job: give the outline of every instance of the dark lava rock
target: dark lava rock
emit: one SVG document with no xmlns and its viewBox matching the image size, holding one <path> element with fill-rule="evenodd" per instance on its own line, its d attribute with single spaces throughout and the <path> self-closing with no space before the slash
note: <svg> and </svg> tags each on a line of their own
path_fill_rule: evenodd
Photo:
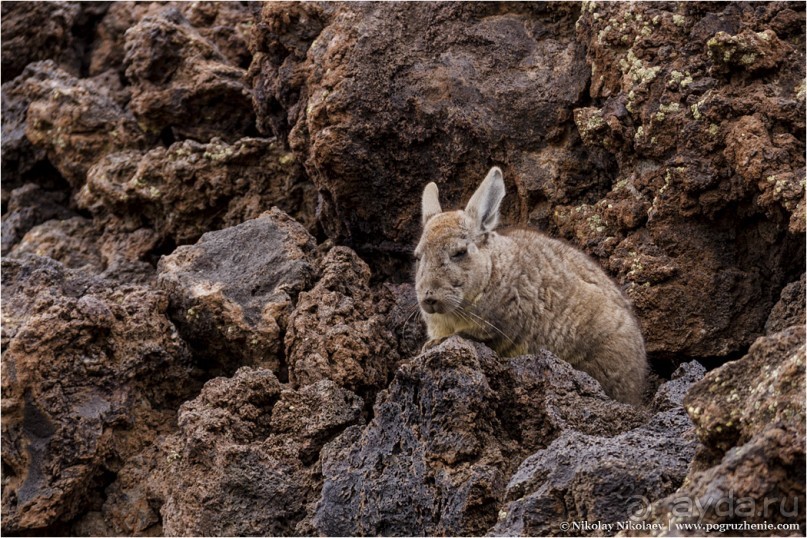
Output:
<svg viewBox="0 0 807 538">
<path fill-rule="evenodd" d="M 280 210 L 274 208 L 259 217 L 230 228 L 204 234 L 196 244 L 177 248 L 172 254 L 161 259 L 158 266 L 160 286 L 167 291 L 171 302 L 171 315 L 181 333 L 207 367 L 220 368 L 231 374 L 241 365 L 264 366 L 279 374 L 283 349 L 283 334 L 298 294 L 312 285 L 314 270 L 309 257 L 315 246 L 314 240 L 302 226 Z"/>
<path fill-rule="evenodd" d="M 60 262 L 68 268 L 81 268 L 105 278 L 122 283 L 153 284 L 157 273 L 153 266 L 144 260 L 156 246 L 158 238 L 154 232 L 147 228 L 140 228 L 132 231 L 103 227 L 96 221 L 80 217 L 74 217 L 68 219 L 48 221 L 32 228 L 8 254 L 12 257 L 19 257 L 28 254 L 47 256 Z"/>
<path fill-rule="evenodd" d="M 23 86 L 13 92 L 23 101 L 13 106 L 25 117 L 25 138 L 35 147 L 44 150 L 47 158 L 72 187 L 77 188 L 83 184 L 89 167 L 107 153 L 130 148 L 135 149 L 145 147 L 149 140 L 140 128 L 134 117 L 117 103 L 91 79 L 78 79 L 58 68 L 52 61 L 48 60 L 28 67 L 13 84 Z M 13 123 L 8 128 L 17 134 L 17 129 Z M 28 143 L 20 139 L 19 144 L 23 146 Z"/>
<path fill-rule="evenodd" d="M 40 60 L 50 59 L 77 75 L 80 64 L 80 52 L 73 28 L 81 18 L 82 2 L 49 2 L 35 3 L 20 1 L 10 1 L 2 3 L 2 77 L 4 82 L 10 80 L 19 75 L 28 64 Z"/>
<path fill-rule="evenodd" d="M 295 157 L 274 139 L 244 138 L 229 144 L 217 138 L 207 144 L 188 140 L 174 143 L 168 148 L 155 148 L 145 153 L 134 151 L 108 153 L 90 170 L 86 184 L 77 197 L 78 206 L 91 212 L 98 219 L 110 219 L 129 229 L 147 226 L 154 229 L 162 239 L 184 244 L 195 241 L 205 232 L 232 226 L 257 217 L 268 208 L 277 205 L 311 229 L 315 228 L 314 217 L 314 194 Z"/>
<path fill-rule="evenodd" d="M 52 219 L 68 219 L 76 214 L 67 207 L 67 194 L 63 191 L 54 191 L 46 190 L 33 183 L 28 183 L 23 186 L 13 190 L 10 194 L 6 214 L 3 215 L 2 224 L 2 255 L 7 255 L 13 246 L 17 244 L 30 229 L 39 224 Z"/>
<path fill-rule="evenodd" d="M 193 390 L 190 374 L 190 353 L 165 314 L 169 303 L 164 293 L 137 286 L 118 286 L 81 272 L 69 270 L 49 258 L 30 256 L 3 260 L 2 357 L 3 422 L 2 427 L 3 450 L 2 529 L 4 533 L 35 533 L 67 522 L 103 501 L 103 490 L 122 462 L 151 444 L 163 424 L 173 422 L 176 408 Z"/>
<path fill-rule="evenodd" d="M 805 317 L 805 297 L 807 293 L 805 289 L 805 274 L 802 274 L 800 279 L 789 284 L 783 288 L 779 300 L 774 306 L 765 325 L 765 332 L 768 335 L 778 332 L 794 325 L 804 327 L 806 322 Z"/>
<path fill-rule="evenodd" d="M 723 357 L 743 351 L 759 336 L 782 287 L 803 273 L 804 245 L 804 31 L 796 32 L 788 42 L 778 39 L 768 25 L 793 4 L 766 4 L 764 11 L 747 4 L 607 4 L 592 4 L 583 10 L 577 25 L 577 38 L 587 45 L 587 58 L 592 70 L 590 95 L 595 105 L 574 110 L 577 127 L 586 146 L 605 148 L 614 155 L 619 168 L 609 192 L 597 202 L 556 206 L 552 224 L 560 235 L 582 245 L 608 268 L 624 286 L 641 319 L 651 357 Z M 739 72 L 732 66 L 727 73 L 715 66 L 716 43 L 745 43 L 760 49 L 753 65 L 772 62 L 764 69 Z M 761 56 L 763 47 L 771 47 L 771 55 Z"/>
<path fill-rule="evenodd" d="M 567 527 L 561 525 L 576 522 L 588 522 L 614 525 L 614 530 L 603 534 L 615 534 L 618 523 L 625 523 L 635 510 L 674 491 L 682 483 L 697 445 L 693 425 L 682 406 L 683 395 L 691 385 L 702 377 L 706 370 L 697 363 L 687 363 L 677 370 L 673 379 L 660 387 L 653 406 L 657 413 L 644 425 L 612 437 L 589 435 L 573 430 L 566 430 L 551 445 L 527 458 L 511 478 L 505 493 L 506 506 L 499 512 L 499 521 L 492 531 L 495 536 L 587 535 L 603 533 L 600 529 Z"/>
<path fill-rule="evenodd" d="M 346 428 L 359 422 L 362 403 L 360 398 L 326 380 L 295 390 L 285 388 L 269 370 L 243 367 L 230 379 L 217 378 L 208 382 L 198 397 L 182 406 L 179 415 L 179 433 L 164 444 L 171 449 L 161 471 L 165 502 L 161 510 L 165 535 L 278 536 L 294 534 L 295 525 L 305 514 L 305 505 L 317 497 L 322 479 L 315 464 L 323 444 Z"/>
<path fill-rule="evenodd" d="M 803 324 L 757 339 L 745 357 L 710 372 L 690 390 L 683 402 L 695 425 L 698 438 L 702 444 L 697 451 L 684 485 L 674 493 L 646 508 L 643 521 L 670 524 L 670 532 L 677 535 L 701 535 L 704 531 L 677 526 L 690 523 L 715 524 L 727 523 L 772 524 L 796 524 L 799 529 L 790 531 L 757 529 L 750 534 L 803 536 L 805 529 L 805 338 Z"/>
<path fill-rule="evenodd" d="M 584 49 L 573 39 L 576 5 L 427 3 L 408 5 L 392 3 L 346 4 L 269 4 L 264 6 L 253 44 L 254 60 L 250 68 L 259 126 L 280 135 L 287 133 L 290 145 L 304 160 L 306 169 L 320 191 L 319 217 L 328 236 L 350 244 L 361 255 L 407 258 L 419 228 L 417 220 L 422 186 L 435 180 L 448 201 L 455 202 L 468 197 L 492 162 L 505 166 L 505 181 L 519 193 L 519 202 L 508 206 L 508 216 L 522 214 L 536 182 L 533 171 L 546 159 L 570 182 L 566 189 L 579 195 L 596 187 L 607 164 L 601 157 L 602 151 L 570 147 L 576 138 L 570 109 L 582 96 L 589 78 Z"/>
<path fill-rule="evenodd" d="M 245 70 L 231 64 L 214 43 L 205 38 L 178 9 L 168 8 L 155 15 L 146 16 L 125 33 L 125 76 L 133 84 L 131 110 L 148 131 L 178 138 L 190 138 L 203 142 L 219 136 L 231 142 L 254 132 L 255 117 L 252 108 L 251 93 L 244 81 Z"/>
<path fill-rule="evenodd" d="M 289 319 L 285 340 L 286 356 L 290 382 L 296 386 L 308 385 L 323 379 L 330 379 L 340 386 L 362 393 L 368 388 L 378 390 L 386 386 L 389 375 L 400 361 L 395 333 L 390 328 L 385 317 L 391 306 L 388 301 L 386 309 L 380 302 L 388 296 L 374 292 L 370 287 L 370 268 L 348 247 L 336 247 L 331 249 L 323 260 L 320 279 L 310 291 L 300 293 L 295 309 Z"/>
<path fill-rule="evenodd" d="M 586 250 L 625 287 L 641 320 L 651 358 L 667 372 L 682 359 L 714 360 L 743 352 L 760 334 L 782 287 L 804 272 L 804 27 L 792 22 L 804 14 L 802 5 L 772 3 L 758 9 L 748 4 L 586 4 L 432 4 L 272 4 L 265 5 L 251 45 L 254 55 L 250 71 L 259 128 L 287 138 L 320 192 L 318 215 L 326 235 L 354 248 L 378 274 L 399 274 L 406 265 L 419 228 L 416 218 L 423 185 L 436 180 L 446 207 L 456 207 L 467 198 L 492 163 L 503 167 L 509 193 L 503 205 L 506 219 L 515 224 L 533 224 Z M 719 33 L 724 44 L 747 42 L 758 63 L 752 70 L 715 64 L 709 43 Z"/>
<path fill-rule="evenodd" d="M 97 37 L 93 42 L 90 54 L 89 71 L 92 76 L 112 69 L 123 74 L 124 67 L 126 31 L 148 16 L 157 16 L 170 10 L 178 10 L 198 33 L 216 47 L 221 54 L 233 65 L 239 67 L 247 67 L 251 58 L 247 45 L 248 35 L 260 7 L 259 3 L 221 2 L 191 3 L 187 2 L 145 2 L 141 3 L 127 2 L 112 2 L 96 29 Z"/>
<path fill-rule="evenodd" d="M 646 419 L 644 411 L 608 399 L 594 379 L 549 354 L 502 361 L 486 347 L 455 337 L 400 367 L 390 387 L 379 395 L 374 408 L 374 417 L 368 426 L 351 428 L 323 449 L 322 470 L 325 482 L 308 529 L 324 535 L 482 535 L 495 524 L 508 479 L 524 456 L 549 445 L 566 430 L 607 436 L 636 427 Z"/>
<path fill-rule="evenodd" d="M 2 362 L 3 415 L 2 532 L 9 535 L 315 534 L 557 534 L 565 517 L 655 523 L 796 522 L 804 535 L 805 11 L 804 3 L 240 3 L 2 3 Z M 509 224 L 533 225 L 586 251 L 618 281 L 635 306 L 657 374 L 675 377 L 647 390 L 645 407 L 635 408 L 609 401 L 595 381 L 548 354 L 501 360 L 486 348 L 455 338 L 419 356 L 425 338 L 410 275 L 422 187 L 436 180 L 446 209 L 461 206 L 493 164 L 503 167 L 508 192 L 503 210 Z M 713 367 L 744 354 L 697 382 L 686 398 L 695 436 L 680 401 L 701 372 L 693 358 Z M 703 513 L 680 513 L 682 498 Z M 744 511 L 724 512 L 727 495 Z"/>
</svg>

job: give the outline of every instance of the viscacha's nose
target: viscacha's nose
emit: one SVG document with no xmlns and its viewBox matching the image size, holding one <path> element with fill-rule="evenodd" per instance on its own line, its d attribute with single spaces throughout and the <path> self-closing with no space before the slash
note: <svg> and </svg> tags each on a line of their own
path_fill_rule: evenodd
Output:
<svg viewBox="0 0 807 538">
<path fill-rule="evenodd" d="M 422 304 L 425 306 L 433 309 L 437 304 L 438 302 L 435 298 L 431 297 L 427 297 L 422 300 Z"/>
</svg>

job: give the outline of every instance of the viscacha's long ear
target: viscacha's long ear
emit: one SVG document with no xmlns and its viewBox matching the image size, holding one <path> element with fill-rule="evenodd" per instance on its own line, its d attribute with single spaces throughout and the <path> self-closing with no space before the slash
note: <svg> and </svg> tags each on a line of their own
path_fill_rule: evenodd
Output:
<svg viewBox="0 0 807 538">
<path fill-rule="evenodd" d="M 470 217 L 477 231 L 482 233 L 486 233 L 492 231 L 498 223 L 499 217 L 499 208 L 502 200 L 505 195 L 505 189 L 502 172 L 498 167 L 493 167 L 478 188 L 469 201 L 465 209 L 466 214 Z"/>
<path fill-rule="evenodd" d="M 439 195 L 437 186 L 434 182 L 430 182 L 424 189 L 422 197 L 422 224 L 425 226 L 429 219 L 442 212 L 442 211 L 439 201 Z"/>
</svg>

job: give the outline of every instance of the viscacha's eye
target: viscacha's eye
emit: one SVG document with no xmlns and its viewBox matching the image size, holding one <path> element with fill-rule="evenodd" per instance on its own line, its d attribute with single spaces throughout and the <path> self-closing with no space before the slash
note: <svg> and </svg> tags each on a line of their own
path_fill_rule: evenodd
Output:
<svg viewBox="0 0 807 538">
<path fill-rule="evenodd" d="M 463 248 L 457 250 L 453 252 L 450 256 L 453 261 L 457 261 L 461 259 L 466 256 L 467 252 L 467 248 L 463 247 Z"/>
</svg>

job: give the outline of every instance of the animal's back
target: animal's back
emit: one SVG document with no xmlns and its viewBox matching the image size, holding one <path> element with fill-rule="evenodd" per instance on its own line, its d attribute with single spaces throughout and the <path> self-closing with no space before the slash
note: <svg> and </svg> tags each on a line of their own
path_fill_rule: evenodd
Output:
<svg viewBox="0 0 807 538">
<path fill-rule="evenodd" d="M 607 393 L 616 399 L 636 403 L 640 402 L 646 378 L 646 359 L 644 345 L 638 323 L 629 304 L 617 286 L 593 260 L 572 246 L 529 229 L 501 230 L 497 239 L 503 251 L 498 284 L 502 289 L 491 291 L 495 298 L 489 315 L 500 322 L 509 338 L 498 339 L 497 350 L 506 357 L 521 353 L 533 353 L 546 348 L 599 381 Z"/>
</svg>

